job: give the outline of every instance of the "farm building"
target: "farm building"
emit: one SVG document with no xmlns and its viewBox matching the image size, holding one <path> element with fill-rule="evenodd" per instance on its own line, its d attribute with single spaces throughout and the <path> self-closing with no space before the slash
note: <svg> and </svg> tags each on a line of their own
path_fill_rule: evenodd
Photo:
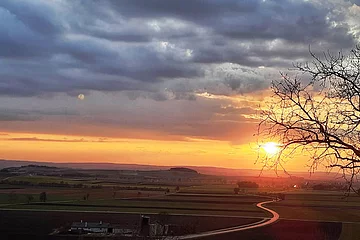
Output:
<svg viewBox="0 0 360 240">
<path fill-rule="evenodd" d="M 107 234 L 117 234 L 127 236 L 137 235 L 140 236 L 152 236 L 150 237 L 158 236 L 177 235 L 181 235 L 184 231 L 183 227 L 178 225 L 170 224 L 161 224 L 157 222 L 150 224 L 150 217 L 142 215 L 140 217 L 140 225 L 129 228 L 128 225 L 125 229 L 123 225 L 115 224 L 105 223 L 101 221 L 99 222 L 86 222 L 88 221 L 73 222 L 69 230 L 71 233 L 82 234 L 90 233 Z"/>
<path fill-rule="evenodd" d="M 75 233 L 99 233 L 112 234 L 131 235 L 137 232 L 135 231 L 137 230 L 133 229 L 124 228 L 120 225 L 116 224 L 105 223 L 101 221 L 99 222 L 86 222 L 81 220 L 81 222 L 73 222 L 69 231 Z"/>
<path fill-rule="evenodd" d="M 80 221 L 82 222 L 73 222 L 70 229 L 71 232 L 81 232 L 100 233 L 113 233 L 113 228 L 110 223 L 103 223 L 102 221 L 98 222 L 86 222 Z"/>
</svg>

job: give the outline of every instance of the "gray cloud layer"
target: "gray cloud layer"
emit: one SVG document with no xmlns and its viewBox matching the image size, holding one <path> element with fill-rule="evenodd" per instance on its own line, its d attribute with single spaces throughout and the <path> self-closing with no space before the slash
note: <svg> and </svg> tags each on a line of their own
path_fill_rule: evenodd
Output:
<svg viewBox="0 0 360 240">
<path fill-rule="evenodd" d="M 307 54 L 306 49 L 309 44 L 322 49 L 331 48 L 348 48 L 354 45 L 356 33 L 352 32 L 345 18 L 346 13 L 341 14 L 330 1 L 325 5 L 310 1 L 276 0 L 253 0 L 239 1 L 231 0 L 187 1 L 150 0 L 64 1 L 22 1 L 2 0 L 0 6 L 0 95 L 17 96 L 35 96 L 51 93 L 64 92 L 70 94 L 87 90 L 110 91 L 142 91 L 156 100 L 166 100 L 162 93 L 165 85 L 180 99 L 183 95 L 187 100 L 198 87 L 213 87 L 213 82 L 202 81 L 200 85 L 198 79 L 207 79 L 211 77 L 207 73 L 213 68 L 213 64 L 234 63 L 246 67 L 266 66 L 276 68 L 287 67 L 293 60 L 304 59 Z M 265 79 L 259 80 L 256 74 L 252 76 L 239 74 L 231 79 L 214 79 L 223 87 L 227 87 L 231 90 L 252 91 L 266 86 Z M 184 94 L 184 89 L 177 89 L 179 79 L 194 79 Z M 349 0 L 337 5 L 345 8 L 351 5 Z"/>
<path fill-rule="evenodd" d="M 360 31 L 359 20 L 360 12 L 359 1 L 317 0 L 207 0 L 176 1 L 164 0 L 67 0 L 59 1 L 37 0 L 1 0 L 0 5 L 0 114 L 1 130 L 9 130 L 82 134 L 93 126 L 100 127 L 94 135 L 124 136 L 124 130 L 132 133 L 133 128 L 166 135 L 199 137 L 217 139 L 235 139 L 243 134 L 251 135 L 253 121 L 245 116 L 256 112 L 255 107 L 246 104 L 234 105 L 227 99 L 199 99 L 199 93 L 228 96 L 252 93 L 267 88 L 270 80 L 278 77 L 278 71 L 286 69 L 295 61 L 305 61 L 308 57 L 308 47 L 317 52 L 333 49 L 346 51 L 359 41 Z M 80 93 L 85 94 L 85 101 L 78 101 L 75 97 Z M 104 134 L 106 126 L 111 130 Z"/>
</svg>

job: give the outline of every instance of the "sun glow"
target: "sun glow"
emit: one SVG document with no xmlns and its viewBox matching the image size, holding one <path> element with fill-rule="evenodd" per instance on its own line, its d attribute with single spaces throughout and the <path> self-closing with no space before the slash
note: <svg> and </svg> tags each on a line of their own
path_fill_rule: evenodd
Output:
<svg viewBox="0 0 360 240">
<path fill-rule="evenodd" d="M 277 154 L 280 150 L 280 144 L 273 142 L 267 142 L 267 143 L 260 145 L 263 150 L 264 148 L 264 150 L 267 154 L 272 156 Z"/>
</svg>

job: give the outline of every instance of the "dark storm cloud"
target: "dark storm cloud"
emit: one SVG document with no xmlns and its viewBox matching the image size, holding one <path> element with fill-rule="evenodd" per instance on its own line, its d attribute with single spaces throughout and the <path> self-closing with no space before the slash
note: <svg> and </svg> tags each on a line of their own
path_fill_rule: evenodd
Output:
<svg viewBox="0 0 360 240">
<path fill-rule="evenodd" d="M 212 64 L 233 63 L 252 68 L 263 66 L 278 68 L 289 66 L 293 60 L 302 59 L 307 55 L 307 46 L 311 44 L 317 46 L 336 48 L 348 48 L 354 44 L 353 37 L 343 15 L 333 13 L 333 5 L 324 2 L 323 6 L 311 1 L 279 0 L 253 0 L 237 1 L 233 0 L 185 1 L 154 0 L 60 1 L 56 2 L 41 0 L 37 1 L 25 0 L 18 1 L 4 0 L 0 2 L 0 95 L 15 96 L 38 96 L 54 93 L 63 92 L 73 95 L 79 92 L 92 90 L 99 91 L 125 91 L 146 92 L 142 95 L 160 101 L 172 99 L 195 99 L 194 92 L 214 84 L 205 82 L 208 80 L 207 72 L 213 68 Z M 221 86 L 240 93 L 246 93 L 265 88 L 267 80 L 254 73 L 228 78 L 217 79 Z M 187 89 L 178 89 L 178 79 L 189 80 Z M 171 92 L 163 92 L 167 86 Z M 203 82 L 198 84 L 200 78 Z"/>
<path fill-rule="evenodd" d="M 263 81 L 258 79 L 250 78 L 246 79 L 231 79 L 225 80 L 225 85 L 229 86 L 231 89 L 232 90 L 238 91 L 241 93 L 250 93 L 258 90 L 265 89 L 268 85 Z"/>
<path fill-rule="evenodd" d="M 123 1 L 109 0 L 107 1 L 117 8 L 117 10 L 127 17 L 145 17 L 149 18 L 158 17 L 177 17 L 201 21 L 210 17 L 217 17 L 222 16 L 226 13 L 238 12 L 239 13 L 253 11 L 258 7 L 260 1 L 252 0 L 237 1 L 229 0 L 210 0 L 206 1 L 200 0 L 196 0 L 188 1 L 185 5 L 183 1 L 150 0 L 127 0 Z"/>
<path fill-rule="evenodd" d="M 206 1 L 196 0 L 190 1 L 186 4 L 181 1 L 153 0 L 133 0 L 123 1 L 109 0 L 110 5 L 114 6 L 117 11 L 123 15 L 129 17 L 145 17 L 150 18 L 173 17 L 188 21 L 193 22 L 199 25 L 208 27 L 218 33 L 236 39 L 272 39 L 281 38 L 289 41 L 310 43 L 316 40 L 333 38 L 336 39 L 339 34 L 344 44 L 351 44 L 352 40 L 351 36 L 347 34 L 348 30 L 346 27 L 332 27 L 326 19 L 330 10 L 326 7 L 322 8 L 309 1 L 275 0 L 247 0 L 243 1 L 231 0 L 212 0 Z"/>
<path fill-rule="evenodd" d="M 94 32 L 90 32 L 90 34 L 96 37 L 101 38 L 107 39 L 112 41 L 135 42 L 135 43 L 140 42 L 147 42 L 151 41 L 151 37 L 145 35 L 133 33 L 115 33 L 99 31 L 92 31 Z"/>
<path fill-rule="evenodd" d="M 34 0 L 32 3 L 29 1 L 21 1 L 5 0 L 1 0 L 0 6 L 4 9 L 19 22 L 34 32 L 40 33 L 42 35 L 54 35 L 61 32 L 62 27 L 60 23 L 56 18 L 56 11 L 50 6 L 46 4 L 36 3 Z"/>
<path fill-rule="evenodd" d="M 48 5 L 29 1 L 17 1 L 5 0 L 0 2 L 0 14 L 1 18 L 0 25 L 0 56 L 13 58 L 14 57 L 32 57 L 48 55 L 54 51 L 53 47 L 56 35 L 61 33 L 63 28 L 60 22 L 57 22 L 55 9 Z"/>
</svg>

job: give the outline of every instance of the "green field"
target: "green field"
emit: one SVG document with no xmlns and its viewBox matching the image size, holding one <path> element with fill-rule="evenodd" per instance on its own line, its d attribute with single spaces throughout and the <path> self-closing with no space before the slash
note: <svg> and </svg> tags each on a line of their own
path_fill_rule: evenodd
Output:
<svg viewBox="0 0 360 240">
<path fill-rule="evenodd" d="M 220 197 L 215 195 L 215 197 L 190 197 L 188 200 L 187 196 L 182 196 L 171 195 L 162 197 L 150 198 L 146 197 L 142 198 L 126 199 L 100 199 L 84 200 L 62 201 L 48 201 L 45 203 L 34 202 L 29 204 L 21 204 L 5 205 L 4 208 L 19 209 L 39 209 L 62 210 L 93 211 L 114 211 L 137 212 L 141 213 L 146 212 L 158 213 L 159 212 L 195 214 L 202 214 L 242 216 L 269 217 L 266 213 L 259 209 L 255 205 L 259 198 L 252 199 L 248 197 L 244 198 L 240 196 L 233 198 Z"/>
<path fill-rule="evenodd" d="M 176 192 L 174 186 L 163 184 L 120 183 L 110 180 L 80 179 L 66 179 L 58 177 L 30 176 L 9 177 L 8 180 L 24 181 L 33 183 L 35 185 L 28 186 L 0 184 L 0 208 L 6 209 L 31 210 L 74 211 L 117 212 L 142 213 L 155 213 L 164 212 L 176 214 L 189 214 L 255 217 L 270 217 L 269 214 L 256 207 L 256 203 L 269 200 L 269 196 L 263 193 L 277 193 L 273 189 L 247 189 L 237 195 L 233 192 L 235 186 L 231 184 L 214 184 L 180 187 L 180 191 Z M 279 213 L 281 219 L 297 219 L 309 221 L 325 221 L 344 222 L 340 239 L 351 239 L 360 237 L 359 225 L 360 221 L 360 197 L 353 193 L 345 198 L 344 192 L 336 191 L 318 191 L 294 189 L 290 191 L 280 191 L 285 195 L 285 199 L 267 206 Z M 71 184 L 77 184 L 81 183 L 89 187 L 84 188 L 62 187 L 46 187 L 39 185 L 44 182 L 49 183 L 58 183 L 65 182 Z M 39 195 L 42 191 L 47 193 L 47 201 L 43 203 L 39 202 Z M 128 190 L 125 188 L 134 188 L 138 189 L 145 188 L 153 190 L 151 191 Z M 35 199 L 28 205 L 27 197 L 30 193 Z M 102 188 L 93 188 L 88 186 L 96 186 L 101 184 Z M 166 194 L 164 189 L 169 188 L 170 192 Z M 88 193 L 90 197 L 86 200 L 83 199 Z"/>
<path fill-rule="evenodd" d="M 168 195 L 161 191 L 114 190 L 114 187 L 105 187 L 101 189 L 83 188 L 49 188 L 24 186 L 22 187 L 14 186 L 11 188 L 0 189 L 0 207 L 7 208 L 52 209 L 86 210 L 121 211 L 142 212 L 146 211 L 157 212 L 165 211 L 170 212 L 197 213 L 210 212 L 216 214 L 220 214 L 265 216 L 255 205 L 259 202 L 269 200 L 266 197 L 251 195 L 257 192 L 262 192 L 262 188 L 249 194 L 245 193 L 237 195 L 233 194 L 234 185 L 226 184 L 219 184 L 217 185 L 204 185 L 188 187 L 182 187 L 179 192 L 175 194 L 173 188 Z M 285 196 L 285 200 L 271 204 L 271 207 L 278 212 L 282 218 L 291 219 L 295 219 L 339 221 L 360 221 L 360 197 L 354 194 L 344 199 L 344 193 L 340 192 L 328 191 L 295 190 L 288 192 L 284 192 Z M 35 176 L 37 177 L 19 177 L 18 179 L 26 180 L 30 179 L 35 182 L 48 181 L 58 181 L 62 178 Z M 39 201 L 39 194 L 44 191 L 47 193 L 47 200 L 46 204 L 55 203 L 58 205 L 47 205 L 33 204 Z M 31 204 L 27 204 L 27 195 L 32 194 L 34 198 Z M 119 184 L 118 186 L 141 186 L 141 184 Z M 149 188 L 159 187 L 159 185 L 146 184 L 145 186 Z M 83 198 L 89 193 L 89 199 L 85 200 Z M 97 180 L 96 183 L 103 182 L 111 183 L 109 181 L 101 181 Z M 131 200 L 123 199 L 124 198 L 132 198 Z"/>
<path fill-rule="evenodd" d="M 197 193 L 202 194 L 200 193 L 215 194 L 232 194 L 234 193 L 233 190 L 235 187 L 234 185 L 226 184 L 223 184 L 219 185 L 205 185 L 193 186 L 181 189 L 180 192 L 181 193 Z"/>
<path fill-rule="evenodd" d="M 156 213 L 161 212 L 195 214 L 233 215 L 263 217 L 267 217 L 267 214 L 255 206 L 257 202 L 267 200 L 266 198 L 253 196 L 237 195 L 233 194 L 233 185 L 207 185 L 192 187 L 181 187 L 179 193 L 174 193 L 174 186 L 169 194 L 162 191 L 117 190 L 113 187 L 105 186 L 101 189 L 83 188 L 48 188 L 28 186 L 0 189 L 0 208 L 15 209 L 38 209 L 61 210 L 94 211 L 110 211 L 143 212 L 149 212 Z M 53 181 L 59 181 L 59 178 L 45 177 L 17 177 L 17 180 L 30 181 L 37 183 Z M 151 188 L 159 188 L 159 185 L 125 184 L 116 184 L 109 181 L 93 181 L 92 183 L 101 184 L 108 183 L 117 186 L 137 186 Z M 43 191 L 47 193 L 47 200 L 44 204 L 39 202 L 39 194 Z M 34 200 L 28 205 L 26 195 L 33 194 Z M 85 200 L 82 198 L 89 193 L 89 199 Z M 16 194 L 16 199 L 9 199 Z"/>
</svg>

